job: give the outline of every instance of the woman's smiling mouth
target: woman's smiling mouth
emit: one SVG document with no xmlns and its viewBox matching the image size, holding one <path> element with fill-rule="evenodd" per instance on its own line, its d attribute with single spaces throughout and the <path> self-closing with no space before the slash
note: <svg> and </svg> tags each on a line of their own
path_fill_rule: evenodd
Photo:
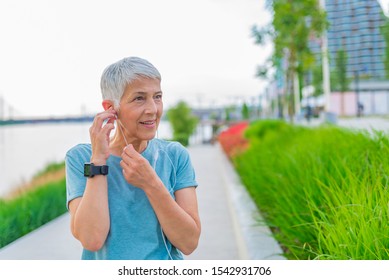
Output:
<svg viewBox="0 0 389 280">
<path fill-rule="evenodd" d="M 140 121 L 140 125 L 141 124 L 147 127 L 154 127 L 156 123 L 156 120 L 149 120 L 145 121 Z"/>
</svg>

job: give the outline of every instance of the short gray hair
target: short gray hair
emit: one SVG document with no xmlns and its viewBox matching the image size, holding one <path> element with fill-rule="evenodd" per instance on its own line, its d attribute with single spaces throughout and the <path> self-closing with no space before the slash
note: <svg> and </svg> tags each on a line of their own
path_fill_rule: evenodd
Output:
<svg viewBox="0 0 389 280">
<path fill-rule="evenodd" d="M 114 102 L 115 107 L 119 105 L 121 99 L 126 87 L 130 84 L 135 80 L 143 77 L 161 80 L 161 76 L 159 72 L 151 63 L 144 59 L 137 57 L 128 57 L 120 60 L 112 64 L 105 68 L 102 75 L 100 84 L 103 100 L 110 100 Z"/>
</svg>

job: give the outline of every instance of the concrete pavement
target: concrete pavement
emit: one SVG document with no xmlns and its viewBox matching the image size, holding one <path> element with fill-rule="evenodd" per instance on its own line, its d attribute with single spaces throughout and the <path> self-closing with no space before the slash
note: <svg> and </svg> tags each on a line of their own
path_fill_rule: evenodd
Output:
<svg viewBox="0 0 389 280">
<path fill-rule="evenodd" d="M 386 134 L 389 130 L 389 119 L 382 118 L 378 117 L 363 117 L 359 118 L 349 118 L 339 119 L 338 121 L 338 125 L 344 127 L 351 129 L 363 129 L 369 131 L 367 132 L 372 132 L 377 130 L 386 132 Z"/>
<path fill-rule="evenodd" d="M 22 237 L 0 249 L 0 260 L 75 260 L 80 259 L 82 248 L 80 244 L 70 233 L 70 214 L 64 214 L 30 233 Z"/>
<path fill-rule="evenodd" d="M 239 178 L 218 145 L 197 145 L 189 148 L 190 155 L 195 169 L 199 185 L 198 189 L 199 210 L 202 223 L 202 231 L 199 246 L 195 252 L 186 258 L 190 260 L 259 259 L 283 259 L 281 250 L 278 244 L 271 236 L 270 230 L 261 224 L 261 217 L 258 212 L 255 205 L 240 182 Z M 80 259 L 81 249 L 80 243 L 72 237 L 69 227 L 69 214 L 62 216 L 19 239 L 0 250 L 0 259 L 19 260 L 25 259 L 30 260 L 65 260 Z"/>
<path fill-rule="evenodd" d="M 387 132 L 389 132 L 389 119 L 381 117 L 373 116 L 365 116 L 367 117 L 353 118 L 337 118 L 336 125 L 346 128 L 351 129 L 365 130 L 371 133 L 376 130 Z M 296 123 L 309 126 L 317 126 L 324 123 L 323 117 L 311 119 L 311 121 L 307 123 L 306 119 L 302 119 Z"/>
<path fill-rule="evenodd" d="M 199 185 L 198 190 L 198 196 L 200 213 L 202 224 L 202 232 L 198 249 L 186 259 L 285 259 L 281 256 L 282 251 L 276 241 L 271 237 L 271 233 L 268 227 L 262 225 L 261 221 L 262 219 L 254 203 L 241 183 L 237 174 L 219 146 L 203 145 L 189 148 Z"/>
</svg>

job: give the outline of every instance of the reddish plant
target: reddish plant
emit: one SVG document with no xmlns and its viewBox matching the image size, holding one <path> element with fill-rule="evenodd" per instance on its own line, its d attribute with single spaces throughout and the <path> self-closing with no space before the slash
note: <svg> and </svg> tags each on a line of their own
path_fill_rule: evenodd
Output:
<svg viewBox="0 0 389 280">
<path fill-rule="evenodd" d="M 221 132 L 218 137 L 218 140 L 227 156 L 231 159 L 236 155 L 243 152 L 248 146 L 248 141 L 244 137 L 244 131 L 248 126 L 248 122 L 240 122 L 234 124 L 227 129 Z"/>
</svg>

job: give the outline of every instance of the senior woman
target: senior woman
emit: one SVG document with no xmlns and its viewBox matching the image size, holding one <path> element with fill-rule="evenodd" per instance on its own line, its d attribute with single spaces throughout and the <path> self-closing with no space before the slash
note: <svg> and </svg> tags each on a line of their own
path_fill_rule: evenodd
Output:
<svg viewBox="0 0 389 280">
<path fill-rule="evenodd" d="M 163 111 L 161 76 L 158 70 L 147 60 L 129 56 L 107 67 L 101 77 L 102 104 L 104 111 L 97 114 L 89 130 L 91 144 L 80 144 L 70 149 L 66 155 L 67 204 L 71 217 L 71 232 L 81 243 L 83 247 L 82 259 L 183 259 L 182 253 L 187 255 L 193 252 L 197 246 L 201 229 L 197 203 L 195 174 L 187 151 L 180 143 L 156 139 L 155 137 Z"/>
</svg>

